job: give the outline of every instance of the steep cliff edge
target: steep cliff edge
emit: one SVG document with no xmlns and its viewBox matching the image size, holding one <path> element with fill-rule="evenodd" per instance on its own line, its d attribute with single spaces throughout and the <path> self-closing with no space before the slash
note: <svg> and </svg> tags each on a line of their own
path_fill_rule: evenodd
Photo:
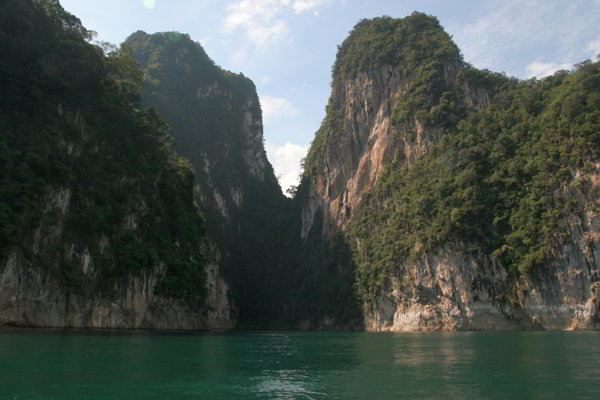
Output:
<svg viewBox="0 0 600 400">
<path fill-rule="evenodd" d="M 8 0 L 0 6 L 0 47 L 3 57 L 0 67 L 0 160 L 0 324 L 63 327 L 197 329 L 228 328 L 233 325 L 228 288 L 218 267 L 219 255 L 206 240 L 203 233 L 204 222 L 193 201 L 194 175 L 189 163 L 172 151 L 166 126 L 156 113 L 140 106 L 137 92 L 141 84 L 140 72 L 126 52 L 116 51 L 105 57 L 99 48 L 88 44 L 89 34 L 77 18 L 65 12 L 56 0 Z"/>
<path fill-rule="evenodd" d="M 131 35 L 124 43 L 133 49 L 134 56 L 144 71 L 144 87 L 141 94 L 143 103 L 155 109 L 169 123 L 174 139 L 174 146 L 178 153 L 188 158 L 196 171 L 195 198 L 206 219 L 207 235 L 217 243 L 223 254 L 221 265 L 228 281 L 232 287 L 232 295 L 238 311 L 240 326 L 267 327 L 278 317 L 275 309 L 281 302 L 277 287 L 284 285 L 280 264 L 284 228 L 289 217 L 289 201 L 282 193 L 264 149 L 262 114 L 256 89 L 252 81 L 243 75 L 223 70 L 210 59 L 199 43 L 192 41 L 188 35 L 172 32 L 149 34 L 140 31 Z"/>
<path fill-rule="evenodd" d="M 584 62 L 572 73 L 561 72 L 542 81 L 520 81 L 486 71 L 478 71 L 463 62 L 459 51 L 435 18 L 417 13 L 403 19 L 381 18 L 360 21 L 340 47 L 333 70 L 332 93 L 321 128 L 317 132 L 305 162 L 305 173 L 294 202 L 301 222 L 297 232 L 308 250 L 315 244 L 329 252 L 343 243 L 345 260 L 333 279 L 348 281 L 348 270 L 354 271 L 356 294 L 368 330 L 525 329 L 593 329 L 599 327 L 598 298 L 599 204 L 598 171 L 599 150 L 598 63 Z M 340 257 L 335 255 L 323 264 L 340 264 Z"/>
</svg>

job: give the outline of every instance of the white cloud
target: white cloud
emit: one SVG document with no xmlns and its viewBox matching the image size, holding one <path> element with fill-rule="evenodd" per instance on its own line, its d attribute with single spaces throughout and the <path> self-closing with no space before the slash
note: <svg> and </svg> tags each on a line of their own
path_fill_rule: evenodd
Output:
<svg viewBox="0 0 600 400">
<path fill-rule="evenodd" d="M 260 95 L 260 101 L 262 108 L 265 125 L 269 124 L 278 119 L 284 117 L 296 117 L 301 114 L 300 110 L 288 100 L 282 97 L 277 97 L 266 95 Z"/>
<path fill-rule="evenodd" d="M 262 25 L 256 24 L 246 30 L 246 37 L 250 42 L 255 44 L 262 52 L 271 44 L 277 42 L 287 36 L 289 29 L 286 22 L 282 20 L 278 20 L 270 24 Z"/>
<path fill-rule="evenodd" d="M 569 70 L 574 66 L 569 63 L 563 63 L 561 64 L 549 62 L 551 63 L 540 62 L 538 61 L 527 65 L 526 69 L 528 78 L 535 77 L 539 79 L 549 76 L 560 70 Z"/>
<path fill-rule="evenodd" d="M 307 145 L 303 146 L 288 142 L 285 145 L 281 146 L 266 144 L 266 150 L 270 161 L 275 171 L 277 177 L 284 193 L 292 186 L 298 184 L 301 171 L 301 160 L 306 156 L 309 146 Z"/>
<path fill-rule="evenodd" d="M 543 0 L 507 0 L 502 2 L 494 2 L 495 7 L 491 8 L 472 23 L 452 29 L 467 61 L 472 62 L 479 67 L 493 67 L 510 49 L 525 41 L 541 41 L 540 35 L 548 31 L 544 25 L 545 17 L 551 13 L 548 7 L 543 6 Z"/>
<path fill-rule="evenodd" d="M 146 8 L 150 9 L 154 9 L 156 5 L 156 1 L 154 0 L 143 0 L 143 3 Z"/>
<path fill-rule="evenodd" d="M 332 0 L 238 0 L 228 5 L 226 9 L 226 15 L 222 24 L 222 32 L 230 34 L 238 30 L 242 31 L 247 41 L 256 46 L 260 51 L 264 51 L 271 45 L 281 40 L 289 35 L 289 28 L 287 22 L 282 17 L 287 12 L 293 12 L 297 14 L 305 13 L 311 11 L 316 13 L 323 6 Z"/>
<path fill-rule="evenodd" d="M 591 56 L 593 60 L 596 56 L 600 55 L 600 39 L 598 39 L 589 42 L 586 48 L 586 50 L 590 56 Z"/>
<path fill-rule="evenodd" d="M 273 79 L 269 76 L 265 75 L 266 76 L 261 76 L 258 81 L 259 81 L 260 84 L 265 85 L 269 84 L 272 80 Z"/>
<path fill-rule="evenodd" d="M 557 58 L 559 65 L 577 62 L 582 55 L 575 50 L 581 49 L 581 42 L 586 33 L 595 30 L 600 19 L 600 0 L 571 0 L 567 2 L 559 0 L 505 0 L 485 2 L 479 15 L 472 18 L 473 22 L 465 25 L 451 24 L 447 27 L 462 50 L 467 62 L 473 63 L 476 67 L 496 69 L 500 65 L 511 68 L 513 73 L 526 72 L 518 63 L 531 51 L 535 51 L 534 58 L 541 56 L 541 49 L 545 46 L 555 49 L 555 55 L 545 54 L 546 58 Z"/>
<path fill-rule="evenodd" d="M 303 13 L 309 11 L 313 11 L 318 13 L 318 9 L 323 5 L 329 2 L 329 0 L 297 0 L 292 2 L 292 7 L 295 13 Z"/>
</svg>

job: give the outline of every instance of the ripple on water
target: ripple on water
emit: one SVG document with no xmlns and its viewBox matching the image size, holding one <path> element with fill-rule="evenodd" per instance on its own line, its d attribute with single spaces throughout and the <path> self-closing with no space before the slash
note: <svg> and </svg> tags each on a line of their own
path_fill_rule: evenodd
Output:
<svg viewBox="0 0 600 400">
<path fill-rule="evenodd" d="M 413 334 L 329 333 L 316 332 L 203 334 L 159 334 L 144 332 L 114 332 L 0 329 L 0 400 L 89 400 L 140 399 L 148 400 L 295 399 L 515 399 L 600 399 L 600 332 L 485 332 Z"/>
</svg>

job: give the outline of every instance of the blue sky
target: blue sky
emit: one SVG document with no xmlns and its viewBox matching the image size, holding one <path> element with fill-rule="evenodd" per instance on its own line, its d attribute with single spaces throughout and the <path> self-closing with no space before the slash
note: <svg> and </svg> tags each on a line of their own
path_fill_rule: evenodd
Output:
<svg viewBox="0 0 600 400">
<path fill-rule="evenodd" d="M 335 58 L 336 49 L 359 19 L 384 15 L 403 17 L 415 11 L 435 15 L 461 48 L 466 61 L 480 68 L 486 68 L 521 78 L 546 76 L 559 69 L 569 69 L 574 63 L 593 58 L 600 53 L 600 0 L 291 0 L 60 0 L 65 9 L 78 16 L 87 28 L 97 31 L 99 40 L 120 43 L 131 33 L 140 29 L 150 33 L 162 31 L 178 31 L 189 34 L 204 47 L 211 58 L 221 67 L 250 77 L 256 84 L 263 109 L 265 141 L 269 158 L 284 189 L 295 182 L 300 172 L 300 161 L 320 124 L 330 92 L 330 71 Z"/>
</svg>

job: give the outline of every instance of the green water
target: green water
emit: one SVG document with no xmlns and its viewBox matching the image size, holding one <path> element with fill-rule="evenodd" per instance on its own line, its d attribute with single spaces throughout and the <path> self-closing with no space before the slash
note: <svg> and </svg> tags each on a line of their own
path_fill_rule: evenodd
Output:
<svg viewBox="0 0 600 400">
<path fill-rule="evenodd" d="M 0 400 L 64 399 L 69 400 L 100 399 L 104 400 L 139 399 L 464 399 L 600 399 L 600 332 L 478 332 L 407 334 L 259 332 L 255 333 L 192 334 L 104 331 L 66 331 L 9 329 L 0 331 Z"/>
</svg>

